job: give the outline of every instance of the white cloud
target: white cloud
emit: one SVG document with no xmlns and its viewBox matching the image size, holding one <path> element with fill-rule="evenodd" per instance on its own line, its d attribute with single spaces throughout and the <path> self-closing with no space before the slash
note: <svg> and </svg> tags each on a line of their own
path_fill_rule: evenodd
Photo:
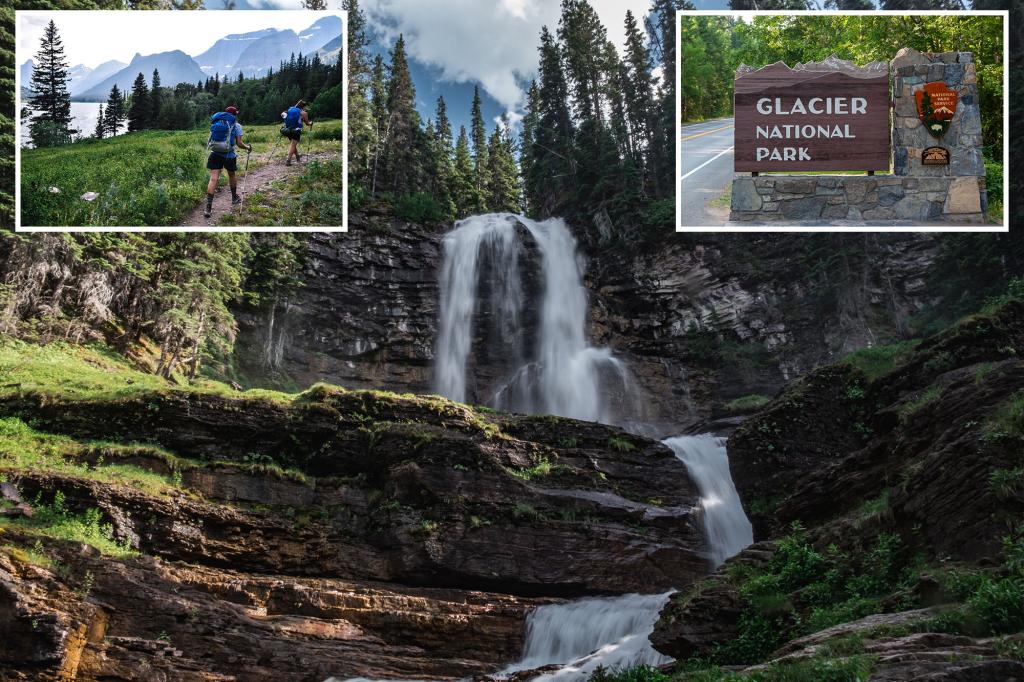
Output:
<svg viewBox="0 0 1024 682">
<path fill-rule="evenodd" d="M 115 11 L 40 11 L 19 13 L 17 23 L 17 59 L 19 65 L 33 56 L 38 50 L 44 27 L 52 17 L 63 41 L 68 62 L 72 66 L 81 63 L 93 68 L 106 61 L 115 59 L 128 63 L 136 53 L 147 55 L 178 49 L 194 56 L 206 50 L 217 40 L 229 34 L 250 32 L 267 28 L 301 30 L 308 28 L 321 15 L 311 12 L 259 12 L 253 11 L 217 12 L 208 10 L 200 12 L 162 11 L 133 12 Z M 109 40 L 108 35 L 118 35 L 118 40 Z M 275 2 L 289 2 L 293 0 L 265 0 Z M 339 10 L 333 14 L 344 15 Z"/>
<path fill-rule="evenodd" d="M 446 0 L 442 3 L 419 0 L 366 0 L 365 10 L 372 25 L 390 44 L 400 33 L 405 35 L 408 54 L 419 62 L 440 68 L 444 80 L 456 82 L 479 82 L 485 90 L 507 110 L 514 111 L 523 105 L 524 93 L 522 84 L 535 76 L 538 57 L 537 49 L 541 27 L 546 25 L 553 31 L 557 28 L 560 4 L 554 0 L 503 0 L 499 2 L 475 0 Z M 651 0 L 590 0 L 608 30 L 609 37 L 620 49 L 624 39 L 624 19 L 626 10 L 631 9 L 640 21 L 646 13 Z"/>
</svg>

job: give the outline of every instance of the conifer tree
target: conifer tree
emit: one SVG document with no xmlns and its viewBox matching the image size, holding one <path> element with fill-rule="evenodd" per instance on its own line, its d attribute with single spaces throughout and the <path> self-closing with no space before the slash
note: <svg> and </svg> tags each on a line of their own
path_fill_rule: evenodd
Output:
<svg viewBox="0 0 1024 682">
<path fill-rule="evenodd" d="M 161 109 L 163 105 L 163 94 L 161 90 L 161 83 L 158 69 L 154 69 L 152 76 L 152 83 L 150 91 L 150 121 L 147 127 L 154 128 L 159 128 L 158 123 Z"/>
<path fill-rule="evenodd" d="M 94 129 L 93 136 L 96 139 L 102 139 L 105 137 L 104 116 L 104 111 L 103 104 L 100 102 L 96 125 Z"/>
<path fill-rule="evenodd" d="M 104 119 L 104 126 L 111 137 L 116 136 L 120 128 L 126 117 L 125 110 L 125 103 L 122 94 L 115 83 L 112 88 L 108 97 Z"/>
<path fill-rule="evenodd" d="M 444 213 L 453 217 L 456 209 L 453 194 L 454 155 L 451 124 L 447 114 L 447 107 L 443 96 L 439 96 L 436 104 L 435 149 L 434 173 L 435 177 L 435 198 L 441 206 Z"/>
<path fill-rule="evenodd" d="M 487 210 L 494 212 L 504 212 L 519 213 L 522 209 L 519 169 L 516 164 L 509 120 L 504 113 L 496 126 L 489 141 L 488 177 L 489 181 L 488 203 Z"/>
<path fill-rule="evenodd" d="M 537 216 L 542 217 L 553 215 L 561 208 L 570 188 L 575 185 L 572 145 L 574 130 L 568 106 L 568 87 L 562 67 L 561 51 L 552 33 L 544 26 L 541 33 L 539 77 L 538 119 L 531 162 L 531 175 L 525 179 L 528 190 L 528 200 Z"/>
<path fill-rule="evenodd" d="M 417 176 L 416 159 L 416 148 L 420 131 L 418 114 L 415 108 L 415 90 L 409 71 L 405 50 L 404 36 L 400 35 L 391 56 L 391 71 L 388 86 L 387 108 L 388 112 L 388 130 L 384 156 L 384 166 L 386 173 L 384 186 L 397 196 L 410 192 L 414 187 L 411 181 Z"/>
<path fill-rule="evenodd" d="M 488 153 L 486 128 L 482 113 L 482 104 L 479 91 L 479 86 L 475 86 L 471 112 L 471 134 L 473 146 L 474 180 L 474 188 L 476 199 L 476 211 L 481 212 L 486 211 L 487 193 L 489 184 L 488 171 Z"/>
<path fill-rule="evenodd" d="M 131 103 L 127 114 L 128 122 L 128 132 L 138 131 L 147 128 L 151 121 L 151 113 L 149 91 L 142 72 L 139 72 L 134 82 L 130 98 Z"/>
<path fill-rule="evenodd" d="M 78 131 L 71 129 L 71 115 L 70 96 L 67 90 L 68 68 L 62 42 L 55 24 L 52 19 L 47 25 L 40 43 L 40 48 L 34 58 L 34 65 L 30 85 L 33 95 L 29 100 L 35 115 L 30 125 L 30 134 L 33 145 L 37 147 L 52 146 L 70 143 L 72 134 Z"/>
<path fill-rule="evenodd" d="M 470 145 L 465 126 L 460 126 L 460 133 L 455 147 L 454 164 L 452 184 L 452 195 L 456 210 L 456 218 L 463 218 L 474 213 L 479 202 L 476 195 L 475 184 L 475 169 L 470 149 Z"/>
<path fill-rule="evenodd" d="M 520 136 L 520 169 L 522 180 L 525 209 L 529 215 L 534 216 L 534 200 L 537 190 L 530 183 L 530 178 L 534 177 L 533 168 L 537 151 L 534 146 L 539 120 L 540 94 L 536 81 L 532 81 L 528 90 L 525 109 Z"/>
<path fill-rule="evenodd" d="M 370 102 L 371 68 L 368 49 L 369 43 L 366 32 L 366 20 L 357 0 L 344 0 L 342 7 L 348 14 L 347 28 L 348 78 L 347 104 L 349 147 L 350 181 L 362 187 L 366 187 L 377 137 L 377 133 Z M 326 86 L 333 85 L 329 76 Z"/>
</svg>

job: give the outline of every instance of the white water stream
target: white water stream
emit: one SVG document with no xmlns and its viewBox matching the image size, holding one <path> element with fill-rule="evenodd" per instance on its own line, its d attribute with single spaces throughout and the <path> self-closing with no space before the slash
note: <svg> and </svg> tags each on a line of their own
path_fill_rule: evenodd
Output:
<svg viewBox="0 0 1024 682">
<path fill-rule="evenodd" d="M 467 362 L 471 354 L 478 303 L 477 291 L 483 277 L 491 285 L 491 319 L 502 327 L 497 336 L 513 349 L 513 355 L 529 354 L 517 367 L 486 401 L 496 408 L 518 412 L 550 414 L 610 424 L 615 418 L 606 396 L 610 389 L 618 389 L 618 396 L 635 395 L 634 383 L 625 365 L 614 357 L 610 349 L 589 346 L 586 336 L 587 297 L 574 239 L 563 220 L 551 219 L 540 222 L 509 214 L 490 214 L 463 219 L 443 240 L 444 258 L 440 279 L 441 303 L 435 366 L 435 391 L 455 401 L 478 400 L 467 387 Z M 540 252 L 544 287 L 535 342 L 527 345 L 526 332 L 520 324 L 523 303 L 519 264 L 518 225 L 524 226 Z"/>
<path fill-rule="evenodd" d="M 674 437 L 663 441 L 686 466 L 699 491 L 704 514 L 705 531 L 710 548 L 713 568 L 717 566 L 753 542 L 752 527 L 744 511 L 730 472 L 725 439 L 708 434 Z"/>
<path fill-rule="evenodd" d="M 643 665 L 660 665 L 674 660 L 659 653 L 651 647 L 649 639 L 660 612 L 672 593 L 648 595 L 631 594 L 613 598 L 587 598 L 564 604 L 542 606 L 531 613 L 527 619 L 524 652 L 520 661 L 502 671 L 500 675 L 556 664 L 563 666 L 556 671 L 533 678 L 535 682 L 584 682 L 599 667 L 614 670 Z"/>
<path fill-rule="evenodd" d="M 474 397 L 468 379 L 481 281 L 489 285 L 491 323 L 502 326 L 493 337 L 502 341 L 517 367 L 490 399 L 492 406 L 511 411 L 557 415 L 600 422 L 636 423 L 641 416 L 635 403 L 626 402 L 628 413 L 614 415 L 606 396 L 610 388 L 630 397 L 638 395 L 628 368 L 607 349 L 589 346 L 586 334 L 587 297 L 574 239 L 563 221 L 556 219 L 538 222 L 509 214 L 493 214 L 463 219 L 444 239 L 444 260 L 441 273 L 441 308 L 435 367 L 435 388 L 441 394 L 461 402 Z M 538 677 L 534 681 L 585 682 L 599 665 L 613 671 L 643 664 L 657 666 L 673 660 L 652 649 L 648 638 L 670 593 L 647 595 L 632 594 L 613 598 L 590 598 L 537 608 L 527 618 L 523 658 L 496 674 L 500 677 L 553 664 L 561 667 Z M 725 440 L 709 435 L 671 437 L 663 441 L 685 465 L 699 490 L 712 568 L 753 542 L 752 531 L 731 478 Z M 535 242 L 540 253 L 544 285 L 535 342 L 530 349 L 521 323 L 523 316 L 523 287 L 520 281 L 520 223 Z"/>
</svg>

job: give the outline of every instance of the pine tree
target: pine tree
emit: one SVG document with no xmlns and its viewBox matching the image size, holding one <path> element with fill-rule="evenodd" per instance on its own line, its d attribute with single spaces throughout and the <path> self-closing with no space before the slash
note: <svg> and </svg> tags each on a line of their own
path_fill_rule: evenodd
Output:
<svg viewBox="0 0 1024 682">
<path fill-rule="evenodd" d="M 342 7 L 348 14 L 347 29 L 348 81 L 347 103 L 350 182 L 368 190 L 368 181 L 377 140 L 377 132 L 370 99 L 371 71 L 368 48 L 369 42 L 366 32 L 366 20 L 357 0 L 344 0 Z M 334 85 L 329 74 L 325 87 Z"/>
<path fill-rule="evenodd" d="M 70 143 L 72 134 L 79 132 L 71 128 L 71 114 L 70 97 L 67 90 L 68 63 L 65 58 L 63 46 L 55 24 L 52 19 L 48 24 L 40 43 L 40 48 L 34 58 L 34 65 L 31 81 L 31 89 L 34 94 L 30 100 L 35 116 L 30 125 L 30 133 L 33 145 L 37 147 L 52 146 Z"/>
<path fill-rule="evenodd" d="M 575 186 L 572 144 L 574 129 L 569 110 L 568 99 L 568 87 L 562 67 L 562 55 L 553 35 L 545 26 L 541 33 L 539 77 L 538 121 L 531 159 L 531 174 L 526 179 L 528 201 L 537 217 L 546 217 L 561 212 L 571 188 Z"/>
<path fill-rule="evenodd" d="M 451 123 L 448 117 L 446 103 L 443 97 L 439 95 L 436 106 L 435 143 L 434 173 L 435 181 L 435 189 L 434 196 L 445 214 L 454 217 L 456 208 L 453 196 L 454 166 Z"/>
<path fill-rule="evenodd" d="M 532 81 L 528 90 L 520 137 L 520 169 L 522 177 L 526 212 L 530 215 L 535 215 L 533 200 L 535 191 L 530 185 L 528 179 L 534 176 L 533 169 L 537 150 L 533 149 L 539 123 L 540 95 L 536 81 Z"/>
<path fill-rule="evenodd" d="M 120 128 L 126 117 L 125 110 L 125 103 L 122 94 L 115 83 L 112 88 L 108 97 L 104 120 L 104 126 L 111 136 L 116 136 Z"/>
<path fill-rule="evenodd" d="M 420 125 L 419 117 L 415 107 L 415 90 L 409 70 L 405 50 L 404 37 L 400 35 L 391 56 L 391 71 L 388 87 L 387 107 L 388 111 L 388 129 L 384 155 L 385 181 L 383 185 L 397 196 L 414 191 L 413 180 L 418 173 L 416 166 L 416 148 L 419 141 Z"/>
<path fill-rule="evenodd" d="M 655 58 L 660 57 L 659 64 L 662 73 L 661 86 L 654 103 L 656 110 L 652 112 L 653 129 L 650 134 L 651 142 L 648 158 L 651 168 L 650 179 L 656 197 L 674 196 L 675 152 L 675 137 L 677 126 L 675 101 L 676 95 L 676 81 L 675 77 L 677 34 L 679 28 L 675 14 L 677 9 L 694 9 L 692 4 L 678 0 L 653 0 L 652 10 L 654 21 L 649 28 L 650 37 L 655 48 Z"/>
<path fill-rule="evenodd" d="M 102 102 L 99 106 L 98 116 L 95 129 L 94 130 L 93 137 L 97 139 L 102 139 L 105 137 L 104 116 L 104 110 Z"/>
<path fill-rule="evenodd" d="M 452 188 L 452 195 L 456 210 L 456 218 L 463 218 L 474 213 L 479 202 L 475 191 L 475 169 L 470 149 L 470 145 L 465 126 L 460 126 L 460 133 L 455 148 Z"/>
<path fill-rule="evenodd" d="M 625 53 L 625 72 L 622 78 L 622 86 L 631 141 L 630 146 L 634 163 L 642 168 L 651 167 L 653 175 L 657 175 L 657 157 L 650 152 L 654 148 L 653 133 L 656 127 L 652 117 L 655 108 L 654 97 L 654 82 L 651 70 L 651 57 L 644 38 L 632 13 L 627 11 L 625 23 L 626 34 Z"/>
<path fill-rule="evenodd" d="M 476 211 L 481 213 L 486 211 L 487 199 L 487 190 L 489 185 L 488 170 L 488 153 L 486 128 L 482 113 L 482 104 L 478 85 L 474 89 L 471 113 L 471 134 L 473 146 L 474 180 L 475 201 Z"/>
<path fill-rule="evenodd" d="M 142 72 L 139 72 L 134 82 L 130 98 L 130 107 L 127 114 L 128 120 L 128 132 L 139 131 L 149 126 L 151 119 L 151 113 L 149 91 Z"/>
<path fill-rule="evenodd" d="M 158 69 L 154 69 L 152 76 L 152 86 L 150 92 L 150 119 L 148 127 L 153 128 L 159 128 L 158 123 L 161 109 L 163 105 L 163 94 L 161 90 L 161 83 Z"/>
<path fill-rule="evenodd" d="M 323 10 L 327 9 L 326 0 L 301 0 L 302 8 L 309 10 Z"/>
<path fill-rule="evenodd" d="M 507 115 L 503 114 L 500 121 L 496 126 L 489 141 L 488 176 L 489 180 L 488 205 L 487 210 L 494 212 L 505 212 L 518 213 L 522 211 L 522 197 L 519 174 L 514 154 L 514 147 L 511 135 L 511 127 Z"/>
<path fill-rule="evenodd" d="M 374 134 L 375 146 L 370 185 L 370 192 L 375 194 L 381 176 L 380 169 L 384 162 L 383 158 L 385 145 L 389 136 L 389 127 L 387 99 L 387 80 L 383 58 L 378 54 L 375 58 L 369 86 L 371 114 L 375 132 Z"/>
<path fill-rule="evenodd" d="M 607 33 L 596 12 L 586 0 L 562 0 L 562 11 L 558 34 L 562 44 L 564 62 L 577 119 L 581 122 L 592 121 L 601 126 L 604 121 L 604 109 L 602 99 L 602 69 L 604 50 L 607 43 Z"/>
</svg>

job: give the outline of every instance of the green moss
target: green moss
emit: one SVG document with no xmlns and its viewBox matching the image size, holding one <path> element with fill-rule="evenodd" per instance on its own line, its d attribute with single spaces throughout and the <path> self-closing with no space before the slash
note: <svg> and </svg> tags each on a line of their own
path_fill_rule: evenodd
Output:
<svg viewBox="0 0 1024 682">
<path fill-rule="evenodd" d="M 876 498 L 870 499 L 863 503 L 857 511 L 855 515 L 859 523 L 863 523 L 883 517 L 890 513 L 890 492 L 887 490 Z"/>
<path fill-rule="evenodd" d="M 758 394 L 752 394 L 729 401 L 724 405 L 725 409 L 731 412 L 746 412 L 756 410 L 768 404 L 771 399 L 766 396 Z"/>
<path fill-rule="evenodd" d="M 102 346 L 78 346 L 62 342 L 40 345 L 6 338 L 0 342 L 0 398 L 20 396 L 29 393 L 76 400 L 114 400 L 174 392 L 222 395 L 234 398 L 256 398 L 288 403 L 293 397 L 287 394 L 259 389 L 243 392 L 236 391 L 228 385 L 207 379 L 200 379 L 189 385 L 176 385 L 156 375 L 133 367 L 125 358 Z"/>
<path fill-rule="evenodd" d="M 620 452 L 630 452 L 635 450 L 636 448 L 635 444 L 626 437 L 613 436 L 608 439 L 607 444 L 610 449 Z"/>
<path fill-rule="evenodd" d="M 50 504 L 36 502 L 34 506 L 34 515 L 30 518 L 21 517 L 13 518 L 0 518 L 0 529 L 7 528 L 16 529 L 28 535 L 89 545 L 100 551 L 103 555 L 124 558 L 133 557 L 139 555 L 131 546 L 114 539 L 112 525 L 102 523 L 102 515 L 98 509 L 90 508 L 80 515 L 67 510 L 63 494 L 58 490 Z"/>
<path fill-rule="evenodd" d="M 848 355 L 840 362 L 860 369 L 865 374 L 869 381 L 873 381 L 887 374 L 907 362 L 920 341 L 912 340 L 885 345 L 863 348 Z"/>
<path fill-rule="evenodd" d="M 1011 469 L 997 469 L 990 474 L 990 485 L 995 495 L 1000 499 L 1007 500 L 1024 494 L 1024 466 Z"/>
<path fill-rule="evenodd" d="M 983 430 L 983 436 L 986 441 L 994 442 L 1024 439 L 1024 389 L 1012 395 L 1009 399 L 997 407 L 990 419 L 986 421 Z"/>
<path fill-rule="evenodd" d="M 122 445 L 103 442 L 80 442 L 68 437 L 49 434 L 35 430 L 16 417 L 0 418 L 0 469 L 9 471 L 54 473 L 119 485 L 126 485 L 154 495 L 166 494 L 181 487 L 171 477 L 151 472 L 134 465 L 118 463 L 117 458 L 141 454 L 162 458 L 174 468 L 180 468 L 183 462 L 163 449 L 146 446 Z"/>
<path fill-rule="evenodd" d="M 933 386 L 919 394 L 917 398 L 906 402 L 898 408 L 898 414 L 902 420 L 906 420 L 926 406 L 940 397 L 943 392 L 943 387 Z"/>
</svg>

